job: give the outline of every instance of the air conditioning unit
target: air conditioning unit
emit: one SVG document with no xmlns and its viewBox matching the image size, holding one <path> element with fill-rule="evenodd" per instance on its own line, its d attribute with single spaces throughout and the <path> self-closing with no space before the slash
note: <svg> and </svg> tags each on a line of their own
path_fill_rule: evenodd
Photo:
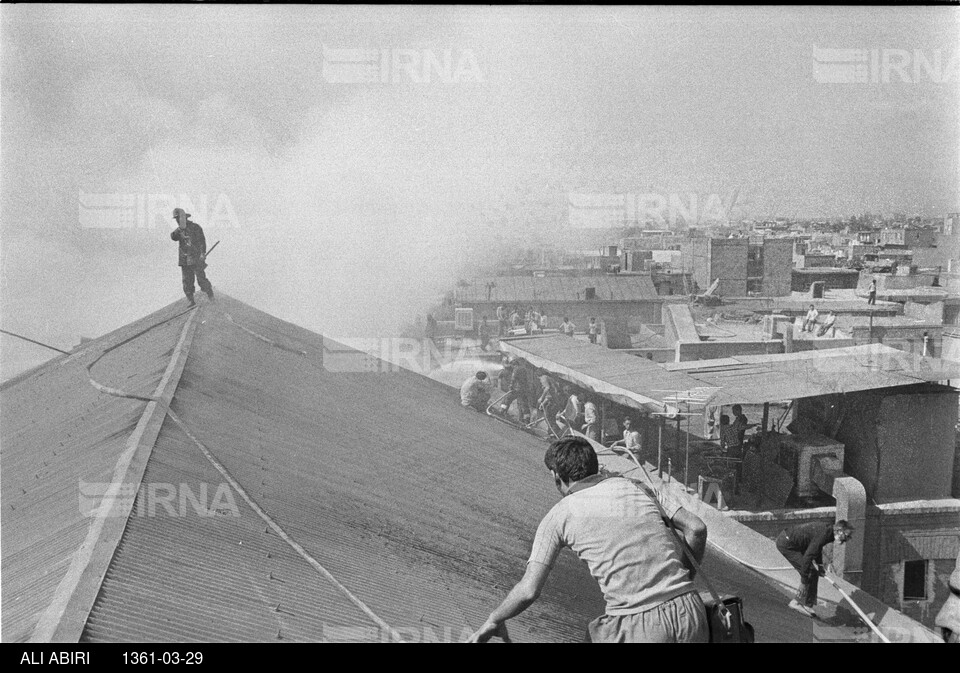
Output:
<svg viewBox="0 0 960 673">
<path fill-rule="evenodd" d="M 794 475 L 797 495 L 801 497 L 811 497 L 818 493 L 819 489 L 813 480 L 814 457 L 826 455 L 835 457 L 842 466 L 844 459 L 844 445 L 830 438 L 817 434 L 805 434 L 803 435 L 786 435 L 781 437 L 780 450 L 780 464 Z"/>
</svg>

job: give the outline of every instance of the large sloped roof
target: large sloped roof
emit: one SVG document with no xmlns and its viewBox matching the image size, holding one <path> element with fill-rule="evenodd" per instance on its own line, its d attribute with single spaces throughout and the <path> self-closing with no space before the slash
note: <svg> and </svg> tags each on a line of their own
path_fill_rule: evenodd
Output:
<svg viewBox="0 0 960 673">
<path fill-rule="evenodd" d="M 459 640 L 480 624 L 522 574 L 538 522 L 558 497 L 542 466 L 543 444 L 535 438 L 461 406 L 453 391 L 427 378 L 368 357 L 329 359 L 323 338 L 227 298 L 184 313 L 181 302 L 55 360 L 2 390 L 3 640 L 164 641 L 245 641 L 388 640 L 387 627 L 406 640 Z M 511 634 L 519 641 L 577 641 L 604 606 L 595 581 L 571 552 L 563 553 L 538 602 L 511 623 Z M 743 595 L 760 640 L 810 641 L 811 621 L 786 609 L 787 592 L 721 555 L 711 555 L 707 564 L 720 589 Z M 91 484 L 127 484 L 103 501 Z"/>
<path fill-rule="evenodd" d="M 543 443 L 462 406 L 449 389 L 420 375 L 384 364 L 382 371 L 350 371 L 350 361 L 324 367 L 324 339 L 226 298 L 137 335 L 142 328 L 177 315 L 176 306 L 91 344 L 3 390 L 3 634 L 5 640 L 52 639 L 175 641 L 387 639 L 384 623 L 405 638 L 461 639 L 466 631 L 477 628 L 521 573 L 539 519 L 557 498 L 542 465 Z M 135 466 L 142 459 L 139 495 L 124 518 L 107 518 L 93 537 L 94 520 L 78 507 L 81 483 L 109 483 L 149 402 L 106 395 L 90 385 L 86 366 L 104 350 L 119 343 L 88 372 L 103 387 L 150 397 L 191 317 L 193 332 L 183 349 L 189 351 L 167 415 L 155 439 L 133 448 Z M 520 640 L 579 640 L 588 620 L 603 610 L 600 593 L 585 567 L 571 556 L 562 560 L 541 600 L 514 627 Z M 216 508 L 211 516 L 199 515 L 191 497 Z M 214 498 L 225 482 L 232 497 Z"/>
</svg>

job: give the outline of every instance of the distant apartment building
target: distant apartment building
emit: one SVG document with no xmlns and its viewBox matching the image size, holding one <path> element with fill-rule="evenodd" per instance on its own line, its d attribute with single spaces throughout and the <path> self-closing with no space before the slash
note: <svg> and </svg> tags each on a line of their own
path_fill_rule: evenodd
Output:
<svg viewBox="0 0 960 673">
<path fill-rule="evenodd" d="M 751 245 L 749 240 L 744 238 L 731 239 L 698 237 L 689 239 L 684 249 L 685 265 L 700 290 L 706 290 L 716 279 L 720 281 L 717 291 L 721 296 L 747 296 L 752 292 L 767 296 L 784 296 L 790 293 L 790 272 L 792 265 L 793 239 L 765 239 L 760 245 Z"/>
<path fill-rule="evenodd" d="M 922 248 L 935 247 L 937 244 L 937 231 L 932 228 L 908 227 L 902 228 L 890 228 L 881 230 L 879 244 L 882 245 L 902 245 L 908 248 Z"/>
<path fill-rule="evenodd" d="M 715 280 L 720 279 L 717 294 L 730 297 L 747 297 L 748 260 L 749 240 L 744 238 L 734 239 L 697 237 L 689 239 L 684 253 L 694 280 L 701 291 L 705 291 Z"/>
<path fill-rule="evenodd" d="M 750 244 L 748 252 L 748 293 L 755 293 L 765 296 L 786 296 L 790 294 L 791 279 L 790 270 L 792 266 L 793 248 L 793 240 L 788 237 L 778 239 L 764 239 L 762 243 L 756 245 Z"/>
</svg>

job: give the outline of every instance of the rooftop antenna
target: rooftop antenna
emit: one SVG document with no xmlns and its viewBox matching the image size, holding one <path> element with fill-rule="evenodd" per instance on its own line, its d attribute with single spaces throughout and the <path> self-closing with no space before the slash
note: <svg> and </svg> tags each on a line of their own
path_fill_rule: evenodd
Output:
<svg viewBox="0 0 960 673">
<path fill-rule="evenodd" d="M 678 432 L 682 418 L 685 417 L 687 422 L 685 456 L 684 473 L 684 486 L 685 492 L 689 492 L 689 466 L 690 444 L 690 417 L 702 415 L 704 409 L 720 389 L 719 387 L 699 387 L 684 391 L 675 391 L 670 395 L 663 398 L 663 411 L 654 413 L 653 415 L 663 416 L 671 420 L 676 419 Z M 661 458 L 658 451 L 658 470 L 660 466 Z M 654 392 L 671 392 L 667 390 L 660 390 Z M 696 407 L 698 411 L 692 411 Z"/>
</svg>

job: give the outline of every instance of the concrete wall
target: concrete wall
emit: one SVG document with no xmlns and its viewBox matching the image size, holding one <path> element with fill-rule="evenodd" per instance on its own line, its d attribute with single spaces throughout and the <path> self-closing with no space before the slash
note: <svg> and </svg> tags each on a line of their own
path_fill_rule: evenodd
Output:
<svg viewBox="0 0 960 673">
<path fill-rule="evenodd" d="M 697 237 L 687 240 L 683 247 L 684 267 L 692 272 L 693 281 L 697 284 L 700 292 L 706 291 L 712 282 L 710 263 L 710 238 Z"/>
<path fill-rule="evenodd" d="M 805 270 L 793 269 L 791 273 L 791 290 L 797 292 L 809 292 L 812 282 L 824 281 L 826 290 L 837 289 L 852 289 L 857 287 L 860 274 L 856 270 L 840 269 L 825 269 L 813 269 Z"/>
<path fill-rule="evenodd" d="M 863 483 L 869 498 L 881 504 L 908 500 L 950 498 L 952 494 L 955 453 L 955 427 L 958 416 L 958 393 L 945 387 L 919 385 L 876 391 L 868 391 L 797 400 L 797 416 L 812 421 L 815 431 L 834 437 L 845 445 L 844 471 Z"/>
<path fill-rule="evenodd" d="M 919 287 L 931 287 L 935 276 L 931 274 L 925 274 L 915 273 L 910 275 L 888 274 L 877 274 L 878 284 L 878 294 L 884 290 L 890 290 L 913 289 Z M 866 284 L 869 285 L 869 279 Z"/>
<path fill-rule="evenodd" d="M 677 342 L 675 346 L 677 350 L 677 361 L 685 361 L 715 359 L 738 355 L 779 354 L 783 352 L 783 342 L 778 340 L 765 340 L 763 341 L 717 341 Z"/>
<path fill-rule="evenodd" d="M 879 343 L 908 352 L 920 355 L 923 353 L 923 335 L 926 331 L 928 336 L 927 349 L 927 356 L 941 358 L 943 346 L 942 334 L 944 329 L 939 326 L 924 325 L 916 326 L 881 326 L 875 325 L 871 328 L 867 325 L 852 327 L 850 331 L 854 342 L 858 345 L 873 343 Z"/>
<path fill-rule="evenodd" d="M 929 323 L 943 324 L 944 320 L 944 315 L 945 303 L 942 301 L 926 304 L 910 301 L 904 303 L 904 316 L 922 320 Z"/>
<path fill-rule="evenodd" d="M 871 586 L 864 588 L 888 604 L 898 608 L 906 615 L 932 627 L 935 616 L 949 595 L 947 581 L 954 568 L 960 547 L 960 502 L 953 500 L 930 503 L 901 503 L 874 508 L 868 519 L 868 540 L 872 541 L 871 554 L 865 554 L 865 575 L 871 579 Z M 904 561 L 927 560 L 927 600 L 903 600 L 903 577 Z"/>
<path fill-rule="evenodd" d="M 765 296 L 789 296 L 791 292 L 792 276 L 791 278 L 793 239 L 765 239 L 763 245 L 763 276 L 761 293 Z"/>
<path fill-rule="evenodd" d="M 669 344 L 673 345 L 680 341 L 698 342 L 700 338 L 695 325 L 690 308 L 687 304 L 670 303 L 662 306 L 662 322 L 664 326 L 663 336 Z"/>
<path fill-rule="evenodd" d="M 749 239 L 710 239 L 709 247 L 710 251 L 710 280 L 718 278 L 722 279 L 717 290 L 721 296 L 733 296 L 738 297 L 747 295 L 747 268 Z"/>
<path fill-rule="evenodd" d="M 831 268 L 836 266 L 836 258 L 834 255 L 820 254 L 806 254 L 799 257 L 798 264 L 798 268 L 802 268 L 806 269 L 813 268 Z"/>
</svg>

